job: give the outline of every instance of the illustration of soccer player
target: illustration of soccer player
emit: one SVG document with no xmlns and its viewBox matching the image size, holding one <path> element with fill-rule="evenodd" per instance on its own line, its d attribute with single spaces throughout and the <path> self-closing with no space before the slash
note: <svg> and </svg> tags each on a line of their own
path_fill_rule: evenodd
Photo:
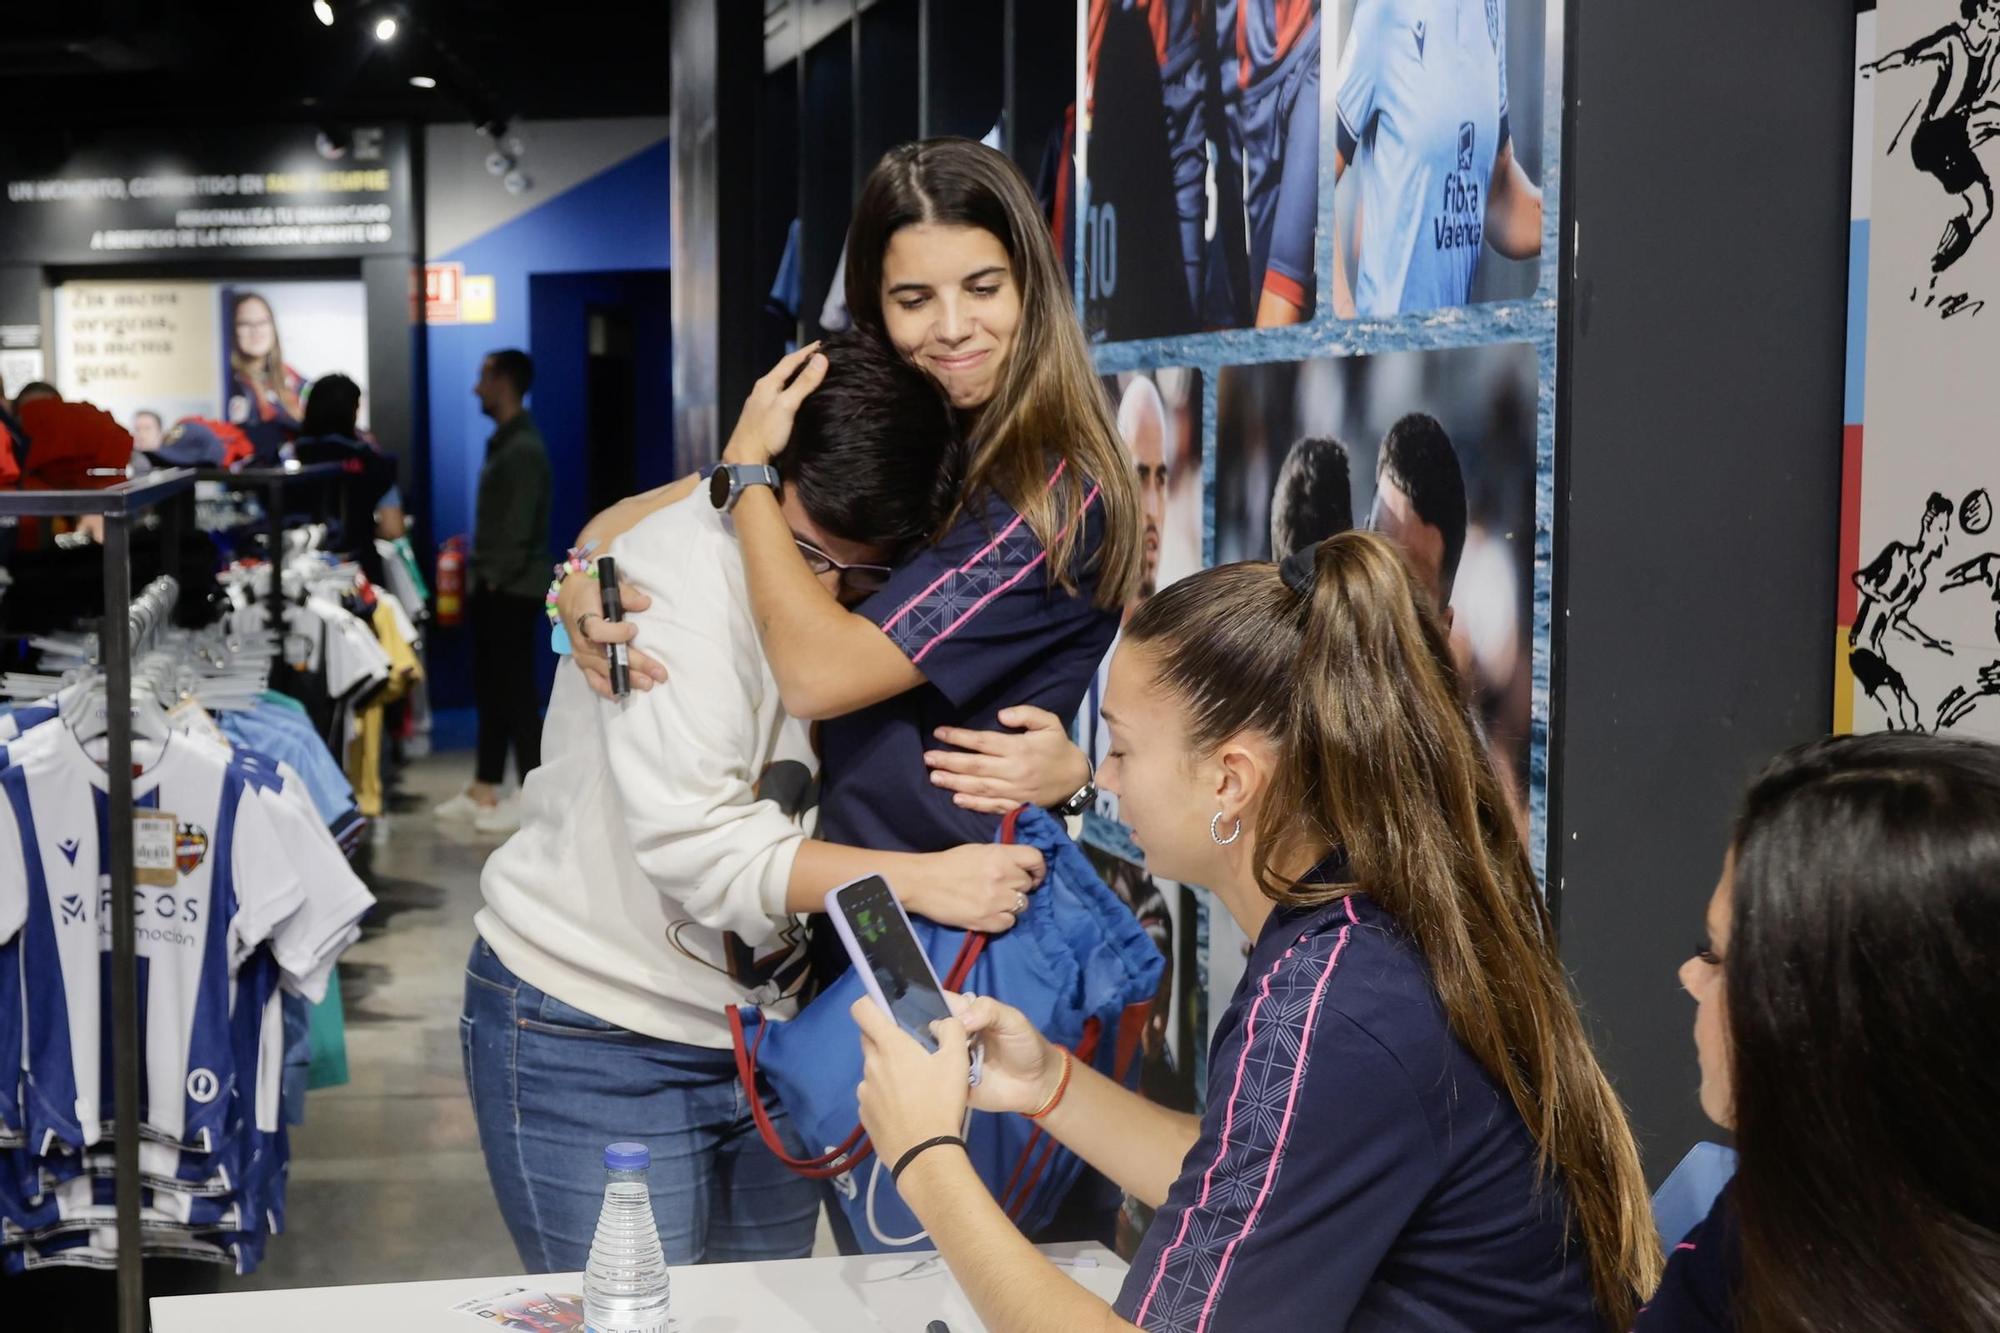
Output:
<svg viewBox="0 0 2000 1333">
<path fill-rule="evenodd" d="M 2000 0 L 1960 0 L 1961 22 L 1947 25 L 1916 43 L 1861 66 L 1864 77 L 1927 63 L 1938 67 L 1934 83 L 1909 142 L 1909 157 L 1918 170 L 1935 177 L 1946 192 L 1960 199 L 1961 211 L 1947 222 L 1931 260 L 1932 274 L 1940 274 L 1965 255 L 1994 212 L 1993 184 L 1974 150 L 2000 132 L 2000 105 L 1988 100 L 1993 89 L 1996 51 L 2000 45 Z"/>
<path fill-rule="evenodd" d="M 1954 688 L 1938 706 L 1937 729 L 1942 730 L 1956 725 L 1985 699 L 2000 695 L 2000 659 L 1978 670 L 1971 686 L 1961 685 Z M 1994 631 L 1996 641 L 2000 641 L 2000 553 L 1989 552 L 1950 570 L 1939 592 L 1980 584 L 1990 587 L 1995 608 Z"/>
<path fill-rule="evenodd" d="M 1519 261 L 1539 257 L 1543 234 L 1542 194 L 1515 158 L 1508 104 L 1504 0 L 1354 0 L 1354 17 L 1341 59 L 1336 94 L 1336 184 L 1352 169 L 1360 181 L 1353 228 L 1360 238 L 1351 284 L 1340 235 L 1334 237 L 1334 304 L 1341 317 L 1380 316 L 1466 304 L 1485 248 Z"/>
<path fill-rule="evenodd" d="M 1909 613 L 1926 587 L 1929 567 L 1941 556 L 1947 543 L 1953 507 L 1942 495 L 1934 493 L 1928 498 L 1917 544 L 1890 542 L 1869 566 L 1851 575 L 1861 598 L 1849 636 L 1849 665 L 1859 686 L 1888 716 L 1891 729 L 1923 730 L 1919 711 L 1904 679 L 1886 656 L 1886 636 L 1890 630 L 1934 650 L 1950 654 L 1951 646 L 1924 631 L 1909 619 Z"/>
</svg>

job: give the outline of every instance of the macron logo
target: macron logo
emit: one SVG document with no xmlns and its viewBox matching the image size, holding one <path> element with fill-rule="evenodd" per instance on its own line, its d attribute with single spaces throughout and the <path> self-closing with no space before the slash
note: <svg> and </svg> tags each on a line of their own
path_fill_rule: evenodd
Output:
<svg viewBox="0 0 2000 1333">
<path fill-rule="evenodd" d="M 1425 20 L 1417 20 L 1414 25 L 1414 33 L 1420 64 L 1424 58 L 1427 32 L 1427 26 Z"/>
<path fill-rule="evenodd" d="M 66 838 L 59 845 L 60 849 L 70 865 L 75 865 L 80 846 L 79 840 L 75 838 Z"/>
<path fill-rule="evenodd" d="M 85 904 L 81 895 L 71 894 L 63 897 L 61 906 L 63 922 L 80 921 L 84 918 Z"/>
</svg>

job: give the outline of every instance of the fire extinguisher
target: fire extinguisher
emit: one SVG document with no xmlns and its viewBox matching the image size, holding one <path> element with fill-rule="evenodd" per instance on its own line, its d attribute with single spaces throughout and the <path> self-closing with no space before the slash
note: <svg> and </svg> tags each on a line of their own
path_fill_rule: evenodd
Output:
<svg viewBox="0 0 2000 1333">
<path fill-rule="evenodd" d="M 455 627 L 463 623 L 467 556 L 467 538 L 455 535 L 446 541 L 438 554 L 436 569 L 436 621 L 440 626 Z"/>
</svg>

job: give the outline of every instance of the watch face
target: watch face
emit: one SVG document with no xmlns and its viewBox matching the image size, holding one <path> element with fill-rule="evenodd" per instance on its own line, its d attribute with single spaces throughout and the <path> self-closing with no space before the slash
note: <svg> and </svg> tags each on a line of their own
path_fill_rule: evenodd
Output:
<svg viewBox="0 0 2000 1333">
<path fill-rule="evenodd" d="M 712 504 L 717 510 L 726 510 L 732 490 L 732 474 L 730 468 L 725 465 L 716 468 L 709 478 L 709 493 Z"/>
</svg>

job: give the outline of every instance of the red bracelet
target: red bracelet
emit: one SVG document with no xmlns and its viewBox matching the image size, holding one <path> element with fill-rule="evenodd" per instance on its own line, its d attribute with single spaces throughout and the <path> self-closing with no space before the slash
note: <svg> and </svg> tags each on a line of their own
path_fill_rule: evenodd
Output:
<svg viewBox="0 0 2000 1333">
<path fill-rule="evenodd" d="M 1037 1110 L 1026 1114 L 1028 1119 L 1035 1120 L 1042 1119 L 1052 1112 L 1061 1102 L 1070 1083 L 1073 1066 L 1073 1059 L 1069 1050 L 1063 1049 L 1063 1070 L 1056 1089 L 1045 1103 Z"/>
</svg>

